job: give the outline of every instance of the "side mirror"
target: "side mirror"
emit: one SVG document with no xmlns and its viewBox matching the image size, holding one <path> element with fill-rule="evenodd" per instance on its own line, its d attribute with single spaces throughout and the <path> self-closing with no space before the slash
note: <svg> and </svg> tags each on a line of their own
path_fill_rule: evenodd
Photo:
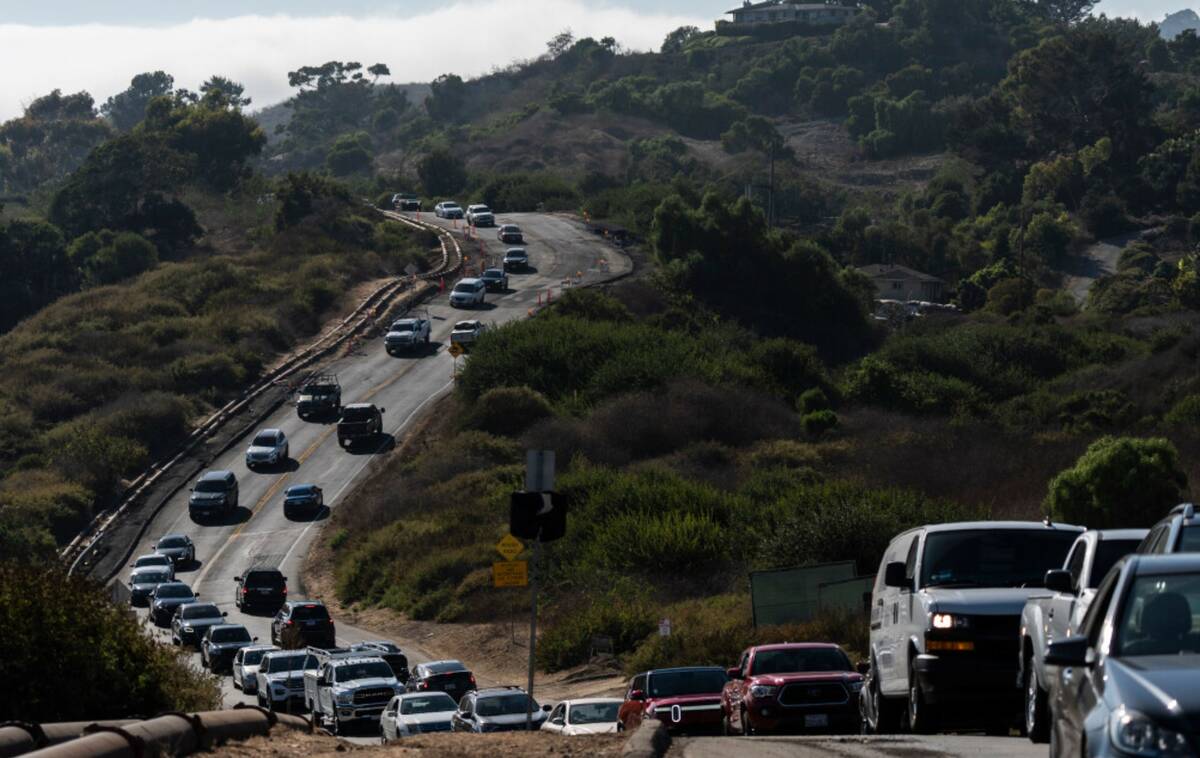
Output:
<svg viewBox="0 0 1200 758">
<path fill-rule="evenodd" d="M 386 409 L 381 407 L 380 409 L 379 407 L 379 413 L 382 414 L 386 413 Z"/>
<path fill-rule="evenodd" d="M 256 642 L 260 639 L 256 636 L 252 637 L 252 642 Z"/>
<path fill-rule="evenodd" d="M 885 569 L 884 584 L 889 587 L 910 589 L 912 584 L 907 576 L 905 563 L 901 562 L 891 562 L 886 565 Z"/>
<path fill-rule="evenodd" d="M 645 701 L 646 697 L 645 692 L 641 690 L 632 690 L 629 695 L 629 699 L 632 701 Z"/>
<path fill-rule="evenodd" d="M 1073 577 L 1069 571 L 1060 569 L 1056 569 L 1047 571 L 1044 576 L 1044 586 L 1050 591 L 1063 593 L 1074 594 L 1075 590 L 1073 586 Z"/>
<path fill-rule="evenodd" d="M 1047 648 L 1043 661 L 1048 665 L 1071 667 L 1088 665 L 1089 640 L 1084 636 L 1071 636 L 1051 643 Z"/>
<path fill-rule="evenodd" d="M 727 677 L 731 680 L 737 680 L 742 678 L 740 669 L 737 667 L 726 669 Z"/>
<path fill-rule="evenodd" d="M 200 597 L 200 593 L 197 592 L 193 592 L 193 596 L 194 598 L 198 598 Z"/>
<path fill-rule="evenodd" d="M 546 712 L 550 712 L 553 708 L 548 704 L 544 704 L 542 707 L 542 711 Z"/>
<path fill-rule="evenodd" d="M 870 665 L 868 661 L 863 660 L 858 662 L 855 666 L 855 670 L 861 675 L 865 676 L 869 673 L 870 669 Z"/>
<path fill-rule="evenodd" d="M 222 617 L 226 617 L 228 616 L 228 612 L 222 612 Z"/>
<path fill-rule="evenodd" d="M 233 581 L 237 582 L 241 582 L 242 581 L 242 577 L 241 576 L 238 576 L 234 577 Z"/>
</svg>

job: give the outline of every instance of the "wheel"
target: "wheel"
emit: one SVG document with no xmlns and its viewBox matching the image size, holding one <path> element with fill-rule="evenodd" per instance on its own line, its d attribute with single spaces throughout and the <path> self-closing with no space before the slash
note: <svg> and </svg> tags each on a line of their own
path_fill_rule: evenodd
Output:
<svg viewBox="0 0 1200 758">
<path fill-rule="evenodd" d="M 728 712 L 723 712 L 722 717 L 722 735 L 728 737 L 734 735 Z"/>
<path fill-rule="evenodd" d="M 937 730 L 937 721 L 935 709 L 926 702 L 914 665 L 910 665 L 909 672 L 909 692 L 907 714 L 907 724 L 909 731 L 915 734 L 931 734 Z"/>
<path fill-rule="evenodd" d="M 871 708 L 875 718 L 874 726 L 868 723 L 868 730 L 875 734 L 889 734 L 898 732 L 900 727 L 902 714 L 901 708 L 895 703 L 882 694 L 876 674 L 879 666 L 872 660 L 871 673 L 871 686 L 870 690 Z"/>
<path fill-rule="evenodd" d="M 1032 666 L 1032 661 L 1029 661 L 1026 677 L 1024 717 L 1024 725 L 1027 736 L 1035 744 L 1046 743 L 1049 739 L 1048 697 L 1047 693 L 1040 685 L 1036 671 Z"/>
</svg>

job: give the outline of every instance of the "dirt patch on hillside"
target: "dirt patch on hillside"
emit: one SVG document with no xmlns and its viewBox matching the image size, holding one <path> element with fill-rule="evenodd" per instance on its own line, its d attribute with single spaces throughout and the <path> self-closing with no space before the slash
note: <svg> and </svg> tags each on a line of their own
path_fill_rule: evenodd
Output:
<svg viewBox="0 0 1200 758">
<path fill-rule="evenodd" d="M 435 756 L 447 758 L 463 757 L 522 756 L 557 758 L 608 758 L 620 755 L 625 739 L 620 735 L 605 735 L 566 738 L 537 732 L 532 734 L 518 733 L 482 735 L 457 733 L 419 736 L 406 738 L 401 743 L 384 746 L 354 744 L 321 734 L 310 734 L 293 730 L 276 728 L 269 737 L 255 737 L 243 742 L 231 743 L 213 750 L 210 755 L 230 757 L 239 756 L 333 756 L 353 752 L 372 752 L 378 754 Z"/>
<path fill-rule="evenodd" d="M 788 145 L 795 153 L 802 173 L 813 173 L 825 181 L 860 190 L 882 190 L 892 194 L 906 189 L 922 187 L 932 178 L 949 157 L 946 153 L 926 154 L 874 161 L 866 159 L 839 119 L 818 119 L 805 121 L 781 121 L 775 125 L 784 136 Z"/>
</svg>

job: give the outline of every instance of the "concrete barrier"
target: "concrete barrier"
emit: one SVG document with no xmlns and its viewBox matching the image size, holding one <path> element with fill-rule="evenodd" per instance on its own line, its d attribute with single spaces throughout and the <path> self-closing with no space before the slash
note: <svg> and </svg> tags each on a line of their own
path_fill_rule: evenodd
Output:
<svg viewBox="0 0 1200 758">
<path fill-rule="evenodd" d="M 622 750 L 622 755 L 626 758 L 661 758 L 671 746 L 671 739 L 666 727 L 656 719 L 652 721 L 644 721 L 628 738 Z"/>
</svg>

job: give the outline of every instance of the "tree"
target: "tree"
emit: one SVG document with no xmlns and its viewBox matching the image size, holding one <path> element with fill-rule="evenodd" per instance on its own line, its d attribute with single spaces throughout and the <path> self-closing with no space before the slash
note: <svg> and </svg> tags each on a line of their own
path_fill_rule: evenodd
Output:
<svg viewBox="0 0 1200 758">
<path fill-rule="evenodd" d="M 129 131 L 145 118 L 147 105 L 155 98 L 172 94 L 174 78 L 162 71 L 155 71 L 136 75 L 127 89 L 109 98 L 100 109 L 103 114 L 110 119 L 115 127 L 121 131 Z"/>
<path fill-rule="evenodd" d="M 425 190 L 430 196 L 449 196 L 459 191 L 466 185 L 467 177 L 465 164 L 457 155 L 445 148 L 436 148 L 418 162 L 418 175 Z"/>
<path fill-rule="evenodd" d="M 251 98 L 244 96 L 244 85 L 224 77 L 215 75 L 201 85 L 200 91 L 204 102 L 211 108 L 230 108 L 239 110 L 252 104 Z"/>
<path fill-rule="evenodd" d="M 1188 484 L 1186 476 L 1180 467 L 1176 448 L 1166 438 L 1138 438 L 1106 436 L 1092 443 L 1074 466 L 1061 472 L 1051 481 L 1044 505 L 1047 513 L 1057 521 L 1086 525 L 1090 528 L 1144 527 L 1152 524 L 1183 497 Z"/>
<path fill-rule="evenodd" d="M 367 68 L 367 72 L 373 76 L 372 84 L 376 83 L 380 77 L 391 76 L 390 68 L 385 64 L 381 63 L 377 63 Z"/>
<path fill-rule="evenodd" d="M 569 50 L 575 44 L 575 38 L 573 32 L 569 29 L 565 29 L 554 36 L 551 40 L 547 42 L 547 54 L 549 58 L 554 59 L 559 57 Z"/>
<path fill-rule="evenodd" d="M 453 74 L 445 74 L 433 80 L 429 94 L 425 101 L 426 111 L 433 120 L 445 122 L 454 121 L 460 119 L 462 108 L 466 101 L 466 86 L 461 77 Z"/>
<path fill-rule="evenodd" d="M 106 229 L 95 232 L 90 232 L 74 240 L 70 245 L 69 254 L 72 263 L 80 269 L 86 283 L 94 285 L 110 284 L 134 276 L 155 266 L 159 260 L 156 247 L 140 235 L 130 232 L 115 233 Z"/>
<path fill-rule="evenodd" d="M 683 52 L 686 45 L 689 41 L 701 34 L 701 31 L 697 26 L 682 26 L 667 34 L 662 44 L 661 49 L 661 54 L 675 54 Z"/>
<path fill-rule="evenodd" d="M 341 135 L 333 144 L 326 156 L 326 167 L 336 176 L 344 176 L 355 173 L 369 171 L 372 165 L 371 142 L 370 137 L 364 132 Z"/>
<path fill-rule="evenodd" d="M 1037 0 L 1037 9 L 1054 22 L 1065 25 L 1079 22 L 1089 15 L 1096 4 L 1095 0 Z"/>
</svg>

